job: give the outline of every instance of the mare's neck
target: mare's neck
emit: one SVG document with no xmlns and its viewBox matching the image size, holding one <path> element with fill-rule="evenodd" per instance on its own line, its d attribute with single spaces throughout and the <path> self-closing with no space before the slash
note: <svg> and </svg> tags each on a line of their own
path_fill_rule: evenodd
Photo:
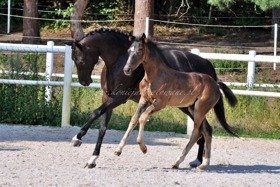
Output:
<svg viewBox="0 0 280 187">
<path fill-rule="evenodd" d="M 129 43 L 128 39 L 122 38 L 119 39 L 119 41 L 115 41 L 117 40 L 111 37 L 107 37 L 109 38 L 96 38 L 94 42 L 94 45 L 98 47 L 98 51 L 99 55 L 105 63 L 106 67 L 110 69 L 110 68 L 114 66 L 120 56 L 125 54 L 126 53 L 128 48 L 129 48 Z"/>
</svg>

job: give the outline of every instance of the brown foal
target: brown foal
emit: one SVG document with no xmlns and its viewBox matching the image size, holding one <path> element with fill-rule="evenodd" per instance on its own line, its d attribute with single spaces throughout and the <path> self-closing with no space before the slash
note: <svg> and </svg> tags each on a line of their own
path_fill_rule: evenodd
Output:
<svg viewBox="0 0 280 187">
<path fill-rule="evenodd" d="M 208 75 L 199 73 L 186 73 L 177 71 L 170 68 L 164 63 L 165 59 L 161 52 L 159 47 L 153 42 L 147 39 L 143 33 L 143 36 L 135 39 L 129 50 L 129 57 L 124 69 L 124 73 L 127 75 L 131 75 L 133 71 L 142 63 L 145 70 L 145 75 L 139 85 L 141 96 L 137 110 L 131 119 L 128 128 L 115 152 L 116 155 L 120 155 L 129 135 L 139 121 L 139 133 L 137 139 L 137 141 L 143 153 L 148 152 L 143 138 L 144 128 L 149 116 L 167 106 L 182 107 L 186 107 L 193 106 L 193 111 L 194 128 L 189 141 L 182 153 L 178 158 L 172 168 L 178 168 L 180 163 L 182 163 L 190 149 L 201 136 L 204 136 L 205 140 L 205 152 L 203 162 L 198 168 L 202 170 L 206 169 L 210 162 L 211 143 L 212 139 L 212 133 L 203 125 L 202 121 L 206 118 L 206 114 L 213 108 L 221 96 L 218 83 Z"/>
</svg>

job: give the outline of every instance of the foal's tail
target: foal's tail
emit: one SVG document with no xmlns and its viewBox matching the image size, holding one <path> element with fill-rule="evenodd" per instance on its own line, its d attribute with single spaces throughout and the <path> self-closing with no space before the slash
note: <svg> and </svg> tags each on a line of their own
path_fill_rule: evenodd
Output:
<svg viewBox="0 0 280 187">
<path fill-rule="evenodd" d="M 233 136 L 239 137 L 238 136 L 238 135 L 233 132 L 233 128 L 227 123 L 225 116 L 224 106 L 223 102 L 223 98 L 222 95 L 214 107 L 214 112 L 219 122 L 226 131 Z M 222 90 L 226 98 L 231 106 L 235 106 L 237 103 L 237 99 L 233 93 L 224 83 L 220 82 L 218 82 L 219 86 Z"/>
</svg>

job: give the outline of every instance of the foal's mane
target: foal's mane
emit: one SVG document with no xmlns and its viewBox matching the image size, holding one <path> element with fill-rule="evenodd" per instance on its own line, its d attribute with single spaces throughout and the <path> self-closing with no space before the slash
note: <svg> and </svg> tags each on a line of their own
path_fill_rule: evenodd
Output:
<svg viewBox="0 0 280 187">
<path fill-rule="evenodd" d="M 157 43 L 149 39 L 148 38 L 146 43 L 145 41 L 145 45 L 149 48 L 150 51 L 155 52 L 152 54 L 156 54 L 160 59 L 162 61 L 167 65 L 168 65 L 168 62 L 166 58 L 163 54 L 163 49 L 160 47 L 159 46 Z"/>
</svg>

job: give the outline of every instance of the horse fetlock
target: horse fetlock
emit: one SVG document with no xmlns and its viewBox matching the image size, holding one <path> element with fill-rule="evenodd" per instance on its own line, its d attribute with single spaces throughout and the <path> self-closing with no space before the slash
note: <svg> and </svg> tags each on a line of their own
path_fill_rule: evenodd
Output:
<svg viewBox="0 0 280 187">
<path fill-rule="evenodd" d="M 75 147 L 77 147 L 81 146 L 82 142 L 81 140 L 77 138 L 77 135 L 73 137 L 71 141 L 71 145 Z"/>
<path fill-rule="evenodd" d="M 119 148 L 117 148 L 114 153 L 116 156 L 120 156 L 122 152 L 123 151 Z"/>
<path fill-rule="evenodd" d="M 208 158 L 204 158 L 203 162 L 201 163 L 203 164 L 201 164 L 197 167 L 198 171 L 205 171 L 210 164 L 210 159 Z"/>
<path fill-rule="evenodd" d="M 173 164 L 171 168 L 174 169 L 178 169 L 180 167 L 176 164 L 174 164 L 174 166 Z"/>
<path fill-rule="evenodd" d="M 139 144 L 141 150 L 145 155 L 147 152 L 147 148 L 145 144 Z"/>
<path fill-rule="evenodd" d="M 96 167 L 96 164 L 89 164 L 87 162 L 84 168 L 92 169 L 92 168 Z"/>
<path fill-rule="evenodd" d="M 84 168 L 89 168 L 90 169 L 96 167 L 96 161 L 98 158 L 98 156 L 96 155 L 95 155 L 91 156 L 91 157 L 87 163 Z"/>
<path fill-rule="evenodd" d="M 189 163 L 190 167 L 194 167 L 193 168 L 200 166 L 198 165 L 201 165 L 201 162 L 197 159 L 195 159 L 195 160 Z"/>
</svg>

